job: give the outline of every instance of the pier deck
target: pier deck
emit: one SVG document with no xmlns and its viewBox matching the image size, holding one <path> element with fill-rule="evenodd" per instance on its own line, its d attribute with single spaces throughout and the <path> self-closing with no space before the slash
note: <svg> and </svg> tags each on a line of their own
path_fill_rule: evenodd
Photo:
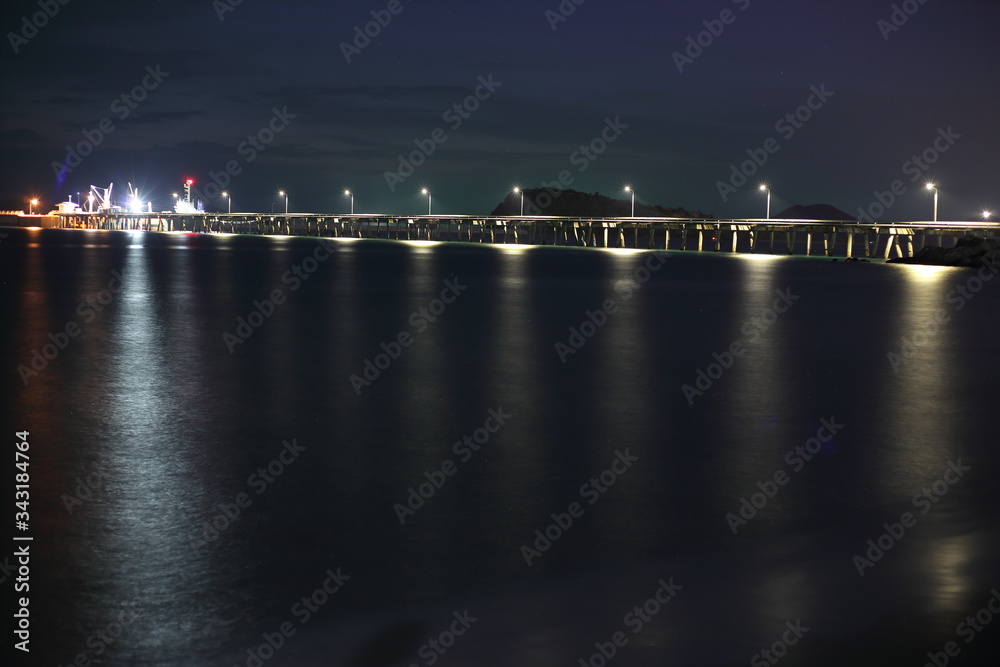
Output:
<svg viewBox="0 0 1000 667">
<path fill-rule="evenodd" d="M 448 215 L 405 216 L 368 214 L 344 215 L 301 213 L 277 214 L 241 213 L 130 213 L 59 214 L 59 227 L 68 228 L 333 237 L 589 247 L 737 252 L 742 253 L 816 255 L 834 257 L 907 257 L 926 244 L 952 247 L 960 236 L 1000 237 L 1000 222 L 936 222 L 870 223 L 846 221 L 735 219 L 609 218 L 525 216 L 503 217 Z"/>
</svg>

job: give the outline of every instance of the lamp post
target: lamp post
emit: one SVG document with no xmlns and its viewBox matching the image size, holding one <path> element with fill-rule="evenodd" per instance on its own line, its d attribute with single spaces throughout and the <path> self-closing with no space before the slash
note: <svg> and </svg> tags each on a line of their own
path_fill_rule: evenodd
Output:
<svg viewBox="0 0 1000 667">
<path fill-rule="evenodd" d="M 934 192 L 934 208 L 933 221 L 936 222 L 938 221 L 938 189 L 934 183 L 928 183 L 925 188 Z"/>
<path fill-rule="evenodd" d="M 354 195 L 351 191 L 347 190 L 346 189 L 344 193 L 346 197 L 347 196 L 350 196 L 351 205 L 350 211 L 351 215 L 354 215 Z"/>
<path fill-rule="evenodd" d="M 518 187 L 513 188 L 513 193 L 520 194 L 520 213 L 519 215 L 523 217 L 524 201 L 524 192 Z"/>
<path fill-rule="evenodd" d="M 769 189 L 766 185 L 760 185 L 759 190 L 767 193 L 766 202 L 766 219 L 770 219 L 770 203 L 771 193 Z"/>
<path fill-rule="evenodd" d="M 33 214 L 33 210 L 34 206 L 38 205 L 39 201 L 38 199 L 31 199 L 29 202 L 29 215 Z"/>
<path fill-rule="evenodd" d="M 231 196 L 226 192 L 222 192 L 221 195 L 227 199 L 228 205 L 228 213 L 231 214 Z"/>
<path fill-rule="evenodd" d="M 428 215 L 431 215 L 432 205 L 432 195 L 428 189 L 425 188 L 421 190 L 421 193 L 428 196 Z"/>
<path fill-rule="evenodd" d="M 625 186 L 624 191 L 631 193 L 631 217 L 636 217 L 634 216 L 635 204 L 635 193 L 633 189 L 629 186 Z"/>
<path fill-rule="evenodd" d="M 288 194 L 284 191 L 279 191 L 279 196 L 283 196 L 285 199 L 285 213 L 287 216 L 288 212 Z"/>
</svg>

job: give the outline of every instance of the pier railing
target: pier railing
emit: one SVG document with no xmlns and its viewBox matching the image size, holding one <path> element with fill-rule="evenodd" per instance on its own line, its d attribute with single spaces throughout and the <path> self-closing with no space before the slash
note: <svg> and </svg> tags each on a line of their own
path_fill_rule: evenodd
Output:
<svg viewBox="0 0 1000 667">
<path fill-rule="evenodd" d="M 615 218 L 531 216 L 496 217 L 484 216 L 438 215 L 405 216 L 362 214 L 355 215 L 231 213 L 119 213 L 59 214 L 60 227 L 117 230 L 302 236 L 591 247 L 816 255 L 835 257 L 911 257 L 917 249 L 931 243 L 947 247 L 954 245 L 958 238 L 971 235 L 1000 237 L 1000 222 L 935 222 L 871 223 L 847 221 L 756 219 Z"/>
</svg>

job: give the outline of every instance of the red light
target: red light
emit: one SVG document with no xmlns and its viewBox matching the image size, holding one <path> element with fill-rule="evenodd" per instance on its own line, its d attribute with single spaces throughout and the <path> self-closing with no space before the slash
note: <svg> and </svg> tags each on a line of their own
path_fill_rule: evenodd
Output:
<svg viewBox="0 0 1000 667">
<path fill-rule="evenodd" d="M 186 180 L 186 182 L 188 185 L 192 185 L 194 182 L 194 180 L 189 178 L 189 179 Z"/>
</svg>

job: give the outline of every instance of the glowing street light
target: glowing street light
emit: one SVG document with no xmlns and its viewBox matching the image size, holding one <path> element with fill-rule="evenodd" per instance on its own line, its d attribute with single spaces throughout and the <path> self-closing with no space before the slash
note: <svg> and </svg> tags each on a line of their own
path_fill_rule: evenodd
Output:
<svg viewBox="0 0 1000 667">
<path fill-rule="evenodd" d="M 770 219 L 770 203 L 771 193 L 769 189 L 766 185 L 760 185 L 759 190 L 767 193 L 766 214 L 766 219 Z"/>
<path fill-rule="evenodd" d="M 351 207 L 350 211 L 352 216 L 354 213 L 354 194 L 350 191 L 349 190 L 345 190 L 344 192 L 345 196 L 350 196 L 351 200 Z"/>
<path fill-rule="evenodd" d="M 285 199 L 285 213 L 287 216 L 288 212 L 288 194 L 284 191 L 279 191 L 279 196 L 283 196 Z"/>
<path fill-rule="evenodd" d="M 515 187 L 512 191 L 516 194 L 520 193 L 520 216 L 524 217 L 523 216 L 524 202 L 524 193 L 519 187 Z"/>
<path fill-rule="evenodd" d="M 231 196 L 226 192 L 222 192 L 221 195 L 227 199 L 228 203 L 228 213 L 231 214 Z"/>
<path fill-rule="evenodd" d="M 634 216 L 635 204 L 635 193 L 633 189 L 629 186 L 625 186 L 624 189 L 625 192 L 631 192 L 631 217 L 636 217 Z"/>
<path fill-rule="evenodd" d="M 31 199 L 29 202 L 29 215 L 33 214 L 33 208 L 38 205 L 39 201 L 38 199 Z"/>
<path fill-rule="evenodd" d="M 428 215 L 431 215 L 432 196 L 430 192 L 427 188 L 421 189 L 421 193 L 428 196 Z"/>
<path fill-rule="evenodd" d="M 936 222 L 938 221 L 938 189 L 934 183 L 926 183 L 926 189 L 934 191 L 934 212 L 933 221 Z"/>
<path fill-rule="evenodd" d="M 982 214 L 983 215 L 983 219 L 987 221 L 992 217 L 992 213 L 988 210 L 984 210 Z"/>
</svg>

